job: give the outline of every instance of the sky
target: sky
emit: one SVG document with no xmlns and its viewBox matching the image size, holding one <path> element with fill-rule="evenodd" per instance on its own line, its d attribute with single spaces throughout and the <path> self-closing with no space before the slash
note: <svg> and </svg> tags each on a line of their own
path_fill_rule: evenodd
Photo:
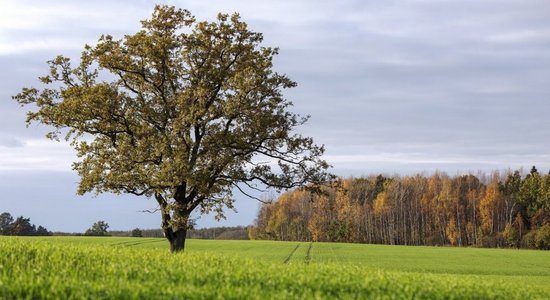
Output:
<svg viewBox="0 0 550 300">
<path fill-rule="evenodd" d="M 533 164 L 546 173 L 550 166 L 550 2 L 546 0 L 399 0 L 298 1 L 292 0 L 262 1 L 213 1 L 193 0 L 157 2 L 188 9 L 200 20 L 213 20 L 218 12 L 230 13 L 238 12 L 251 29 L 264 34 L 264 45 L 280 47 L 280 53 L 275 60 L 274 69 L 298 82 L 298 87 L 285 91 L 285 96 L 294 103 L 293 112 L 311 116 L 310 121 L 298 130 L 326 147 L 326 160 L 333 166 L 332 173 L 343 176 L 358 176 L 378 173 L 391 174 L 444 171 L 450 174 L 523 168 L 528 170 Z M 0 0 L 0 211 L 32 218 L 31 222 L 54 231 L 82 232 L 97 220 L 106 220 L 111 229 L 159 228 L 161 215 L 141 212 L 156 207 L 153 199 L 108 194 L 76 196 L 78 178 L 70 166 L 77 157 L 69 145 L 48 140 L 43 136 L 48 128 L 35 124 L 25 126 L 25 109 L 10 98 L 24 87 L 41 87 L 37 78 L 49 71 L 45 62 L 59 54 L 77 59 L 85 44 L 94 44 L 102 33 L 119 37 L 139 31 L 139 21 L 150 17 L 154 4 L 148 1 L 50 1 Z M 236 193 L 236 212 L 229 211 L 225 221 L 218 223 L 210 216 L 197 216 L 198 227 L 248 225 L 255 219 L 259 203 Z"/>
</svg>

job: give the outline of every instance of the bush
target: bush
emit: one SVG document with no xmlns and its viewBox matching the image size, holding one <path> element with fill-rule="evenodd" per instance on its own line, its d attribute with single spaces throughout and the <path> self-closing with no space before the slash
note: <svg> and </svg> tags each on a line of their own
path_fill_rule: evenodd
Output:
<svg viewBox="0 0 550 300">
<path fill-rule="evenodd" d="M 535 244 L 536 248 L 546 250 L 550 250 L 550 224 L 546 224 L 537 230 L 535 236 Z"/>
<path fill-rule="evenodd" d="M 502 233 L 505 243 L 510 247 L 517 247 L 519 242 L 519 236 L 517 231 L 511 224 L 507 224 L 503 232 Z"/>
<path fill-rule="evenodd" d="M 550 224 L 550 209 L 539 209 L 530 220 L 532 228 L 533 227 L 541 227 L 547 224 Z"/>
<path fill-rule="evenodd" d="M 131 235 L 133 237 L 141 237 L 143 236 L 142 231 L 138 228 L 136 228 L 132 230 Z"/>
<path fill-rule="evenodd" d="M 492 235 L 485 235 L 481 236 L 481 246 L 483 247 L 494 248 L 498 248 L 502 247 L 506 245 L 505 240 L 504 234 L 502 232 L 498 232 Z"/>
<path fill-rule="evenodd" d="M 522 240 L 522 243 L 523 247 L 535 249 L 533 248 L 536 248 L 535 241 L 535 237 L 537 230 L 534 229 L 525 234 Z"/>
</svg>

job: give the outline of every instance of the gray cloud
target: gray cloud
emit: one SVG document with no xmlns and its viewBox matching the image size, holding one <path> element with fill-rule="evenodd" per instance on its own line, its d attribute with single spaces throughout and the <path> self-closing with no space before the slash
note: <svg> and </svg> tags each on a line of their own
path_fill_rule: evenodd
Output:
<svg viewBox="0 0 550 300">
<path fill-rule="evenodd" d="M 549 152 L 550 146 L 550 89 L 548 83 L 550 76 L 550 2 L 542 0 L 436 1 L 312 1 L 210 1 L 167 1 L 190 10 L 200 19 L 213 19 L 217 12 L 240 12 L 251 28 L 264 33 L 266 45 L 279 46 L 281 50 L 274 67 L 298 82 L 298 87 L 285 93 L 295 103 L 294 110 L 313 117 L 301 130 L 326 145 L 328 158 L 339 175 L 366 174 L 374 172 L 397 173 L 443 170 L 449 173 L 525 167 L 535 164 L 542 170 L 550 168 Z M 153 6 L 147 1 L 107 1 L 89 2 L 55 1 L 46 3 L 38 1 L 8 1 L 0 14 L 0 146 L 4 148 L 4 167 L 0 166 L 0 173 L 9 176 L 10 172 L 29 172 L 29 157 L 40 153 L 28 143 L 42 138 L 46 128 L 39 126 L 24 127 L 25 111 L 8 99 L 24 86 L 37 85 L 36 77 L 47 71 L 45 61 L 60 53 L 77 58 L 83 43 L 94 43 L 102 32 L 117 35 L 134 32 L 139 26 L 138 20 L 148 17 Z M 40 170 L 60 169 L 74 158 L 64 147 L 47 146 L 49 160 L 42 161 Z M 6 147 L 10 142 L 23 148 L 18 153 Z M 249 204 L 242 211 L 255 211 L 255 204 Z M 242 224 L 250 223 L 252 216 L 242 217 Z"/>
<path fill-rule="evenodd" d="M 23 147 L 23 143 L 21 141 L 14 137 L 10 136 L 4 136 L 0 135 L 0 147 L 13 148 L 18 148 Z"/>
</svg>

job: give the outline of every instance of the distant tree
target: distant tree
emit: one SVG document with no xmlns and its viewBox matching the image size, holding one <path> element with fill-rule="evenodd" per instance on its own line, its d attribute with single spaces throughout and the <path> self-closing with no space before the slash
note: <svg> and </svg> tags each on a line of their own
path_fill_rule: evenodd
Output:
<svg viewBox="0 0 550 300">
<path fill-rule="evenodd" d="M 514 221 L 513 225 L 517 232 L 519 241 L 518 246 L 522 246 L 521 243 L 521 242 L 523 239 L 523 237 L 527 231 L 527 227 L 522 216 L 520 212 L 518 212 Z"/>
<path fill-rule="evenodd" d="M 109 227 L 109 225 L 104 221 L 96 221 L 92 226 L 92 227 L 85 232 L 85 235 L 92 236 L 105 236 Z"/>
<path fill-rule="evenodd" d="M 259 210 L 257 216 L 256 220 L 254 222 L 254 226 L 249 227 L 249 238 L 253 240 L 256 239 L 271 239 L 273 238 L 267 228 L 271 219 L 271 215 L 273 214 L 274 206 L 272 202 L 268 201 L 262 205 Z"/>
<path fill-rule="evenodd" d="M 523 236 L 521 244 L 523 248 L 536 248 L 536 238 L 537 230 L 530 230 Z"/>
<path fill-rule="evenodd" d="M 35 235 L 36 231 L 36 230 L 35 226 L 30 223 L 30 218 L 25 218 L 21 216 L 20 216 L 11 224 L 10 229 L 10 235 L 21 236 L 28 236 Z"/>
<path fill-rule="evenodd" d="M 5 235 L 9 235 L 10 233 L 10 227 L 14 220 L 10 213 L 6 212 L 0 214 L 0 234 Z"/>
<path fill-rule="evenodd" d="M 283 97 L 282 90 L 296 86 L 287 76 L 272 71 L 273 59 L 279 49 L 261 46 L 263 34 L 251 31 L 238 15 L 219 14 L 215 22 L 197 22 L 189 11 L 157 5 L 151 19 L 142 21 L 142 30 L 118 40 L 109 35 L 102 36 L 95 47 L 86 45 L 79 65 L 73 68 L 69 58 L 59 56 L 50 62 L 50 74 L 40 78 L 47 87 L 43 89 L 25 88 L 13 98 L 20 103 L 38 109 L 28 113 L 27 122 L 37 121 L 55 128 L 47 137 L 54 139 L 62 132 L 67 133 L 65 138 L 72 141 L 81 160 L 72 165 L 81 177 L 78 193 L 97 192 L 127 193 L 154 197 L 161 209 L 161 226 L 173 252 L 183 250 L 191 213 L 197 209 L 202 213 L 214 212 L 222 219 L 224 207 L 233 208 L 232 190 L 237 189 L 248 195 L 242 186 L 259 191 L 268 186 L 279 190 L 305 186 L 313 188 L 332 177 L 327 171 L 329 165 L 321 158 L 325 149 L 315 144 L 312 139 L 296 133 L 296 128 L 309 119 L 288 111 L 292 103 Z M 110 77 L 105 76 L 98 80 L 99 72 L 108 72 Z"/>
<path fill-rule="evenodd" d="M 549 250 L 550 250 L 550 224 L 546 224 L 540 228 L 536 230 L 535 239 L 535 245 L 538 249 Z"/>
<path fill-rule="evenodd" d="M 528 219 L 532 217 L 541 206 L 539 202 L 541 198 L 541 188 L 542 178 L 538 172 L 535 166 L 533 166 L 530 172 L 523 181 L 520 190 L 519 197 L 519 201 Z"/>
<path fill-rule="evenodd" d="M 214 227 L 208 228 L 194 229 L 189 231 L 189 238 L 198 239 L 214 239 L 237 240 L 244 240 L 248 239 L 247 228 L 245 227 L 238 226 L 236 227 Z"/>
<path fill-rule="evenodd" d="M 517 247 L 520 240 L 520 238 L 518 232 L 515 227 L 511 224 L 507 224 L 503 232 L 503 237 L 507 245 L 511 247 Z"/>
<path fill-rule="evenodd" d="M 248 239 L 247 229 L 243 227 L 244 228 L 241 228 L 229 229 L 221 232 L 216 238 L 216 239 L 221 240 L 248 240 L 249 238 Z"/>
<path fill-rule="evenodd" d="M 143 237 L 163 237 L 163 233 L 162 229 L 143 229 L 142 232 Z"/>
<path fill-rule="evenodd" d="M 46 229 L 46 228 L 42 226 L 38 226 L 37 230 L 36 228 L 36 233 L 34 233 L 38 236 L 47 236 L 52 235 L 52 233 Z"/>
<path fill-rule="evenodd" d="M 493 179 L 487 188 L 485 196 L 480 200 L 480 206 L 481 226 L 485 235 L 491 235 L 497 231 L 498 231 L 497 213 L 497 209 L 503 201 L 503 195 L 500 188 L 499 184 L 496 178 Z"/>
<path fill-rule="evenodd" d="M 25 218 L 22 216 L 18 217 L 14 222 L 14 220 L 10 213 L 5 212 L 0 215 L 0 234 L 5 235 L 27 236 L 38 235 L 51 235 L 52 233 L 42 226 L 37 227 L 30 222 L 30 218 Z"/>
<path fill-rule="evenodd" d="M 457 245 L 458 235 L 456 223 L 456 222 L 453 216 L 451 218 L 447 225 L 446 230 L 446 234 L 448 239 L 452 246 L 456 246 Z"/>
<path fill-rule="evenodd" d="M 539 209 L 532 217 L 530 221 L 531 225 L 531 228 L 538 228 L 550 223 L 550 209 Z"/>
<path fill-rule="evenodd" d="M 142 230 L 138 229 L 140 228 L 136 228 L 132 230 L 131 235 L 133 237 L 142 237 L 143 235 Z"/>
<path fill-rule="evenodd" d="M 507 223 L 510 224 L 513 222 L 513 218 L 518 208 L 517 206 L 520 201 L 520 193 L 521 185 L 522 181 L 521 176 L 519 171 L 515 171 L 515 172 L 508 174 L 504 183 L 502 189 L 505 195 L 504 200 L 506 213 Z"/>
<path fill-rule="evenodd" d="M 538 208 L 546 209 L 550 210 L 550 174 L 544 175 L 541 181 L 540 192 L 540 197 L 538 203 Z"/>
</svg>

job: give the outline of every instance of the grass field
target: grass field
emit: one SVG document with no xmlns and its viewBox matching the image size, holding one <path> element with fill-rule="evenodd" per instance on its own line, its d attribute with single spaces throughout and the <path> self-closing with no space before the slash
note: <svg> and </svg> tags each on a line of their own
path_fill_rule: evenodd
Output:
<svg viewBox="0 0 550 300">
<path fill-rule="evenodd" d="M 0 237 L 0 299 L 26 298 L 31 299 L 173 299 L 177 298 L 218 299 L 266 298 L 271 299 L 304 298 L 372 298 L 477 299 L 481 298 L 520 299 L 550 299 L 550 252 L 525 250 L 434 247 L 417 247 L 324 243 L 254 241 L 226 241 L 188 240 L 186 253 L 171 256 L 165 239 L 144 238 L 86 237 Z"/>
</svg>

